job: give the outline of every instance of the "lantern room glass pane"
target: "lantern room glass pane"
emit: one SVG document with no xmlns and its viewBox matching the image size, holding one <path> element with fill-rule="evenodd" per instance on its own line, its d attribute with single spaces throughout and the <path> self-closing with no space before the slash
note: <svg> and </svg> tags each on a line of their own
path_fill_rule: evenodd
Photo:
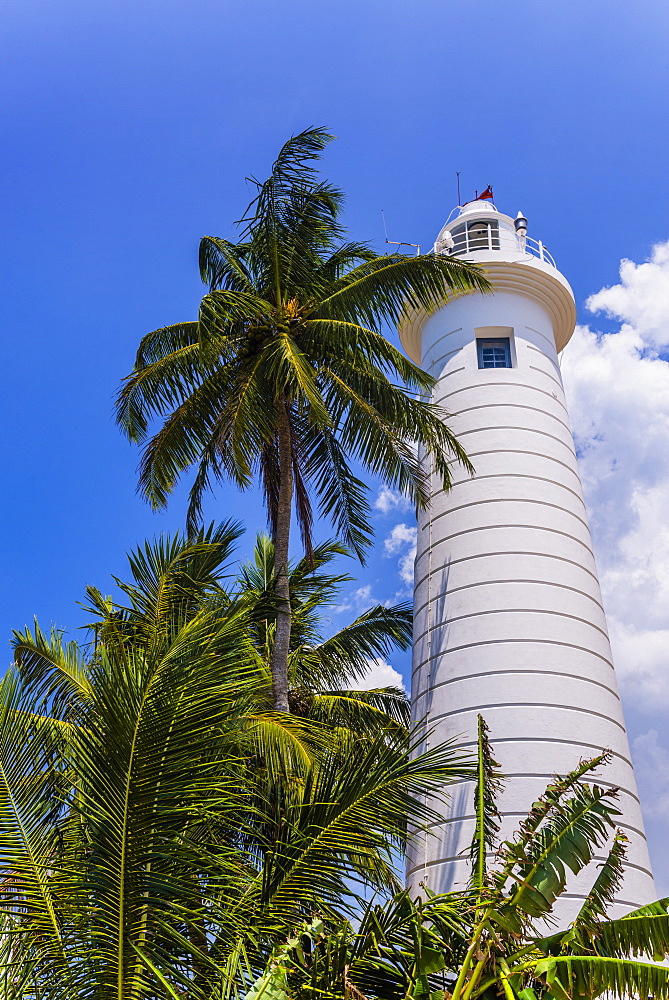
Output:
<svg viewBox="0 0 669 1000">
<path fill-rule="evenodd" d="M 454 244 L 451 253 L 456 254 L 464 254 L 475 251 L 495 250 L 500 249 L 500 236 L 498 220 L 478 220 L 467 223 L 461 223 L 453 228 L 451 232 Z"/>
</svg>

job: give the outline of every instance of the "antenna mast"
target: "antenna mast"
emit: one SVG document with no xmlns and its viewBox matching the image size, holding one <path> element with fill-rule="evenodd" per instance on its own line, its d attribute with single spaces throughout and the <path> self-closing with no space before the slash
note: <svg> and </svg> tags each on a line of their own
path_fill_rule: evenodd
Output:
<svg viewBox="0 0 669 1000">
<path fill-rule="evenodd" d="M 416 256 L 420 256 L 421 245 L 411 243 L 404 241 L 390 241 L 387 236 L 387 230 L 384 210 L 381 210 L 384 230 L 385 243 L 389 245 L 394 245 L 398 247 L 398 251 L 401 246 L 411 247 L 416 249 Z"/>
</svg>

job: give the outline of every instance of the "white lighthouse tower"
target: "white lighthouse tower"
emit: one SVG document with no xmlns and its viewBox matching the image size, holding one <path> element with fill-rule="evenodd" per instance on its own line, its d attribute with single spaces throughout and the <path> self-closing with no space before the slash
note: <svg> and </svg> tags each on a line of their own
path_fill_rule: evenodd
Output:
<svg viewBox="0 0 669 1000">
<path fill-rule="evenodd" d="M 526 237 L 527 220 L 501 215 L 490 200 L 477 200 L 464 206 L 438 237 L 434 251 L 455 254 L 483 264 L 495 293 L 458 296 L 430 315 L 413 314 L 400 330 L 405 351 L 437 379 L 432 399 L 447 411 L 449 424 L 475 465 L 474 477 L 458 472 L 453 489 L 446 494 L 434 478 L 431 507 L 419 515 L 415 583 L 415 633 L 412 690 L 414 718 L 433 728 L 432 744 L 456 737 L 474 749 L 477 713 L 483 714 L 507 784 L 500 803 L 503 818 L 502 835 L 509 835 L 555 773 L 564 773 L 608 747 L 614 761 L 597 776 L 601 783 L 620 786 L 621 827 L 629 839 L 627 870 L 613 916 L 656 898 L 641 814 L 560 371 L 559 356 L 573 333 L 576 317 L 573 291 L 542 244 Z M 433 891 L 446 891 L 467 881 L 467 851 L 473 832 L 473 797 L 470 785 L 455 789 L 446 816 L 410 855 L 407 874 L 410 885 L 425 881 Z M 568 884 L 566 918 L 576 914 L 591 878 Z"/>
</svg>

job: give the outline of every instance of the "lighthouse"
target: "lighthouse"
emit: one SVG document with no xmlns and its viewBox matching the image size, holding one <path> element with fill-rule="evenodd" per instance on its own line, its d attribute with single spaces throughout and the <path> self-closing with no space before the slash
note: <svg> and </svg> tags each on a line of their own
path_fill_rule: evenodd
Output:
<svg viewBox="0 0 669 1000">
<path fill-rule="evenodd" d="M 452 490 L 445 492 L 433 474 L 430 507 L 419 513 L 414 596 L 415 620 L 412 684 L 413 717 L 427 728 L 431 745 L 453 738 L 474 750 L 478 715 L 483 714 L 506 784 L 500 802 L 502 837 L 508 837 L 552 777 L 609 748 L 613 761 L 596 775 L 599 784 L 619 787 L 620 826 L 629 840 L 625 877 L 612 911 L 614 917 L 655 898 L 651 869 L 560 368 L 560 357 L 574 330 L 576 315 L 573 291 L 542 243 L 527 236 L 527 219 L 503 215 L 488 196 L 456 209 L 435 242 L 434 252 L 460 256 L 483 265 L 494 293 L 457 295 L 431 314 L 413 313 L 399 330 L 406 353 L 436 379 L 432 400 L 446 411 L 448 423 L 472 460 L 475 475 L 457 472 Z M 474 828 L 473 787 L 465 784 L 454 788 L 444 815 L 426 835 L 417 838 L 407 862 L 408 884 L 426 883 L 436 893 L 464 886 L 469 874 L 467 855 Z M 590 870 L 587 877 L 570 880 L 559 914 L 561 921 L 575 916 L 594 877 Z"/>
</svg>

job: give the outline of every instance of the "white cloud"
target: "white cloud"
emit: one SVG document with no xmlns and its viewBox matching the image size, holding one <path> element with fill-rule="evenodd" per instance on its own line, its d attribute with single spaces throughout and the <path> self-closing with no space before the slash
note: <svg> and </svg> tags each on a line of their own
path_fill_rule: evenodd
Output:
<svg viewBox="0 0 669 1000">
<path fill-rule="evenodd" d="M 386 607 L 390 607 L 393 603 L 392 599 L 388 599 L 382 600 L 373 594 L 371 584 L 367 584 L 358 588 L 347 594 L 342 603 L 334 607 L 334 613 L 340 613 L 352 611 L 358 614 L 368 610 L 370 607 L 380 605 Z"/>
<path fill-rule="evenodd" d="M 658 741 L 658 731 L 651 729 L 635 738 L 632 745 L 635 773 L 644 807 L 644 812 L 651 817 L 669 817 L 669 753 Z"/>
<path fill-rule="evenodd" d="M 368 660 L 368 667 L 365 673 L 356 679 L 349 682 L 351 690 L 367 690 L 380 687 L 392 686 L 405 690 L 404 681 L 401 674 L 381 658 Z"/>
<path fill-rule="evenodd" d="M 384 547 L 389 556 L 399 551 L 407 544 L 415 545 L 417 536 L 417 528 L 414 526 L 409 526 L 404 523 L 400 523 L 395 525 L 390 533 L 384 541 Z"/>
<path fill-rule="evenodd" d="M 377 497 L 374 503 L 374 508 L 380 511 L 385 515 L 395 510 L 404 511 L 408 510 L 411 505 L 409 500 L 398 491 L 393 490 L 383 484 L 379 489 Z"/>
<path fill-rule="evenodd" d="M 361 612 L 373 605 L 380 603 L 372 595 L 372 588 L 370 584 L 362 586 L 347 594 L 341 604 L 335 606 L 334 613 L 341 613 L 349 611 Z"/>
<path fill-rule="evenodd" d="M 409 587 L 413 585 L 414 573 L 414 565 L 417 543 L 417 528 L 404 523 L 400 523 L 395 525 L 384 541 L 385 552 L 389 556 L 402 552 L 398 564 L 399 574 L 403 582 Z"/>
<path fill-rule="evenodd" d="M 589 298 L 586 304 L 591 312 L 601 312 L 617 320 L 621 320 L 632 327 L 648 346 L 661 350 L 669 345 L 669 240 L 654 247 L 649 261 L 639 265 L 626 259 L 620 262 L 620 283 L 603 289 Z"/>
<path fill-rule="evenodd" d="M 356 606 L 366 607 L 373 603 L 378 603 L 373 600 L 371 592 L 371 585 L 368 584 L 356 589 L 353 593 L 352 596 Z"/>
<path fill-rule="evenodd" d="M 639 265 L 623 260 L 620 272 L 622 282 L 592 295 L 586 304 L 592 312 L 602 312 L 621 323 L 618 332 L 599 335 L 587 327 L 578 327 L 564 355 L 562 367 L 578 451 L 617 669 L 625 693 L 638 707 L 650 710 L 669 703 L 669 517 L 669 362 L 657 353 L 669 344 L 669 242 L 656 246 L 649 262 Z"/>
</svg>

